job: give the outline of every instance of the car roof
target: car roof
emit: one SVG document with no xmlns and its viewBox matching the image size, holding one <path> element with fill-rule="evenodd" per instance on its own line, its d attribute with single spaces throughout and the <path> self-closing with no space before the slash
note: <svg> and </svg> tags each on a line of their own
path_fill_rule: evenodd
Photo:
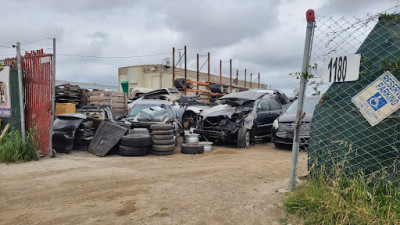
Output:
<svg viewBox="0 0 400 225">
<path fill-rule="evenodd" d="M 226 95 L 220 98 L 221 99 L 241 99 L 256 100 L 262 97 L 267 94 L 271 94 L 271 92 L 267 90 L 247 90 L 249 91 L 245 91 L 233 93 Z"/>
</svg>

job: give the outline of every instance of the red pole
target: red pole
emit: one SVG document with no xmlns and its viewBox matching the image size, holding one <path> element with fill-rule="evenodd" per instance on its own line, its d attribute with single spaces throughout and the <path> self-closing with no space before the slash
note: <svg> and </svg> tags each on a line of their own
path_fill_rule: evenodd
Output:
<svg viewBox="0 0 400 225">
<path fill-rule="evenodd" d="M 186 82 L 187 78 L 187 59 L 186 44 L 184 47 L 185 63 L 184 76 L 185 80 L 184 78 L 184 93 L 186 96 L 187 92 L 187 86 Z"/>
<path fill-rule="evenodd" d="M 174 87 L 175 73 L 175 48 L 173 47 L 172 57 L 173 61 L 172 74 L 172 87 Z"/>
<path fill-rule="evenodd" d="M 232 59 L 230 59 L 230 93 L 232 93 Z"/>
<path fill-rule="evenodd" d="M 252 88 L 252 84 L 253 80 L 252 79 L 252 73 L 250 73 L 250 90 Z"/>
<path fill-rule="evenodd" d="M 236 71 L 236 86 L 238 86 L 239 82 L 238 78 L 239 74 L 238 69 Z M 236 92 L 238 92 L 238 88 L 236 88 Z"/>
</svg>

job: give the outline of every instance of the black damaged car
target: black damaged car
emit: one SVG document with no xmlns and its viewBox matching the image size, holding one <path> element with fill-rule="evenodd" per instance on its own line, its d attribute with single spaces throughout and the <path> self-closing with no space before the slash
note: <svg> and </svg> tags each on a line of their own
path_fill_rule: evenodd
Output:
<svg viewBox="0 0 400 225">
<path fill-rule="evenodd" d="M 250 90 L 226 95 L 220 98 L 221 104 L 201 112 L 196 118 L 196 128 L 193 132 L 199 134 L 208 141 L 236 142 L 238 148 L 243 148 L 249 147 L 250 143 L 258 139 L 271 137 L 271 129 L 273 121 L 282 113 L 285 108 L 287 101 L 282 102 L 281 96 L 269 90 Z"/>
<path fill-rule="evenodd" d="M 297 99 L 286 111 L 273 122 L 272 131 L 271 129 L 272 137 L 271 141 L 278 147 L 288 146 L 293 144 L 294 131 L 294 127 L 296 119 L 297 103 Z M 305 112 L 305 116 L 302 120 L 302 124 L 300 127 L 300 134 L 299 132 L 300 140 L 300 150 L 307 150 L 310 137 L 311 129 L 311 122 L 313 117 L 313 113 L 316 106 L 320 100 L 320 96 L 313 96 L 305 97 L 304 101 L 303 112 Z"/>
</svg>

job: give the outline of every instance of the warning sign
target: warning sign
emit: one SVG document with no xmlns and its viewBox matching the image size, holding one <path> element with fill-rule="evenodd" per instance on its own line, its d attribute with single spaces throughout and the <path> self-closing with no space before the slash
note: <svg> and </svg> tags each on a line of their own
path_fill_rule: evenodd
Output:
<svg viewBox="0 0 400 225">
<path fill-rule="evenodd" d="M 376 80 L 354 97 L 353 96 L 352 101 L 359 109 L 363 116 L 367 119 L 369 123 L 373 126 L 377 124 L 395 111 L 400 108 L 400 83 L 388 70 Z"/>
</svg>

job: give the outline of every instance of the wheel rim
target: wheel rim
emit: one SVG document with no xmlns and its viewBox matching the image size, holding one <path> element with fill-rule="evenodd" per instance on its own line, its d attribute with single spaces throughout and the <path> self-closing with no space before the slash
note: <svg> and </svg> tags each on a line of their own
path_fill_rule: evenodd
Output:
<svg viewBox="0 0 400 225">
<path fill-rule="evenodd" d="M 250 132 L 248 131 L 246 131 L 245 142 L 245 147 L 249 147 L 250 143 Z"/>
</svg>

